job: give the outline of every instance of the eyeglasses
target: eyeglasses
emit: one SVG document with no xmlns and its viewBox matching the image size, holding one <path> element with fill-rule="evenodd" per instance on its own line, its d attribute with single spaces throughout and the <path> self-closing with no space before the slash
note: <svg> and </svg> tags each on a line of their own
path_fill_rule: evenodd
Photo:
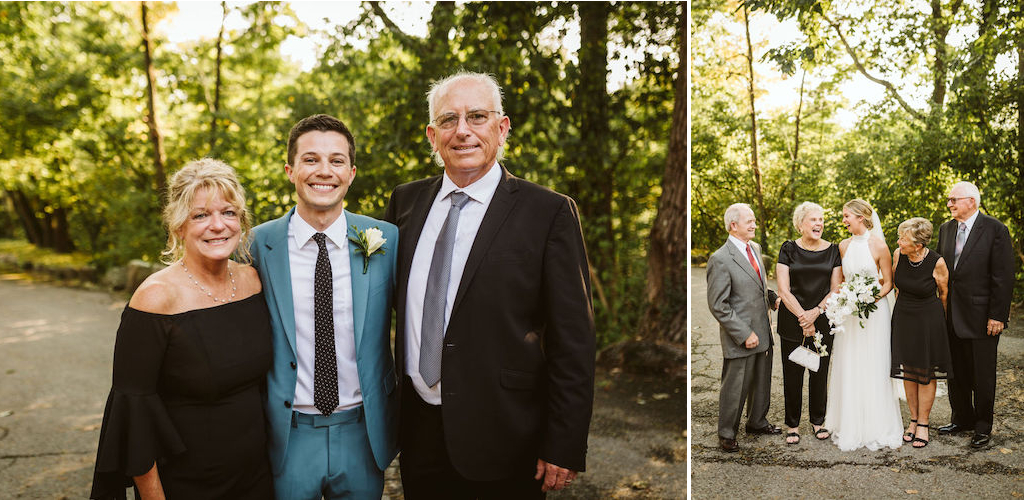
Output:
<svg viewBox="0 0 1024 500">
<path fill-rule="evenodd" d="M 485 124 L 489 119 L 489 114 L 494 113 L 503 114 L 499 111 L 491 110 L 470 110 L 465 115 L 466 122 L 472 126 L 479 126 Z M 432 121 L 439 128 L 443 130 L 450 130 L 455 128 L 459 124 L 460 115 L 453 112 L 449 112 L 440 115 Z"/>
<path fill-rule="evenodd" d="M 953 203 L 955 204 L 958 200 L 969 199 L 973 197 L 949 197 L 947 198 L 946 199 L 947 203 Z"/>
</svg>

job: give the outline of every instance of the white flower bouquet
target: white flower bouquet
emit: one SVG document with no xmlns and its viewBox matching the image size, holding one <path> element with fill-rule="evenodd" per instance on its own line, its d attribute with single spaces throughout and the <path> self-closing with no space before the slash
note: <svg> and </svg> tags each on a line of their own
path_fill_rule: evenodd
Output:
<svg viewBox="0 0 1024 500">
<path fill-rule="evenodd" d="M 838 292 L 832 294 L 826 301 L 826 315 L 832 325 L 831 334 L 843 332 L 842 324 L 845 319 L 854 315 L 863 320 L 869 317 L 870 313 L 876 310 L 881 288 L 879 281 L 872 273 L 864 272 L 857 272 L 849 279 L 842 283 Z M 863 327 L 862 320 L 859 325 Z"/>
</svg>

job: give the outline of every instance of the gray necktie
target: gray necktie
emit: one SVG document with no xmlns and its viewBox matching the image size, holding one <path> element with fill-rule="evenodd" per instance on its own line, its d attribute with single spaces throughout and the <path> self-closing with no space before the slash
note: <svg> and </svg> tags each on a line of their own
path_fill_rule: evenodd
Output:
<svg viewBox="0 0 1024 500">
<path fill-rule="evenodd" d="M 967 227 L 964 222 L 960 222 L 958 230 L 955 241 L 954 268 L 955 269 L 958 264 L 959 259 L 967 238 Z"/>
<path fill-rule="evenodd" d="M 419 362 L 419 370 L 427 386 L 432 387 L 439 382 L 441 371 L 442 344 L 444 336 L 444 324 L 446 304 L 450 278 L 452 256 L 461 209 L 470 200 L 467 194 L 460 192 L 450 193 L 451 205 L 448 214 L 436 241 L 426 284 L 421 327 L 421 340 Z"/>
</svg>

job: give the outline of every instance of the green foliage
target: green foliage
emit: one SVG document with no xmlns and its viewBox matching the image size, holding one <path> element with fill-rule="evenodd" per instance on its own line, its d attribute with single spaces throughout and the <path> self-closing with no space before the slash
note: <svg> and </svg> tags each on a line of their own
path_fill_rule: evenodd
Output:
<svg viewBox="0 0 1024 500">
<path fill-rule="evenodd" d="M 849 234 L 840 223 L 842 204 L 855 196 L 869 201 L 879 211 L 890 248 L 894 248 L 897 224 L 913 216 L 927 217 L 936 227 L 950 217 L 944 200 L 951 185 L 960 179 L 977 183 L 983 194 L 983 210 L 1008 224 L 1018 256 L 1024 246 L 1024 171 L 1019 142 L 1023 75 L 995 64 L 1002 57 L 1016 58 L 1021 47 L 1021 28 L 1003 2 L 984 2 L 980 5 L 942 2 L 914 6 L 876 1 L 863 2 L 856 7 L 815 1 L 748 0 L 743 3 L 760 12 L 798 21 L 803 38 L 793 44 L 769 48 L 763 56 L 795 79 L 805 71 L 823 82 L 808 90 L 801 128 L 801 146 L 798 162 L 792 159 L 795 117 L 788 110 L 759 115 L 760 158 L 772 204 L 758 217 L 762 228 L 774 223 L 775 231 L 768 234 L 769 249 L 777 249 L 783 240 L 799 236 L 788 221 L 793 208 L 803 200 L 815 201 L 826 208 L 825 238 L 836 242 Z M 720 216 L 731 202 L 754 200 L 749 180 L 749 117 L 743 104 L 744 94 L 727 75 L 744 73 L 732 60 L 727 14 L 721 8 L 702 3 L 695 28 L 693 159 L 693 245 L 696 254 L 710 252 L 725 240 Z M 857 122 L 849 130 L 836 127 L 833 115 L 848 105 L 837 92 L 837 84 L 856 74 L 838 36 L 845 36 L 869 72 L 897 83 L 880 104 L 861 107 Z M 897 96 L 914 90 L 929 97 L 924 111 L 909 109 Z M 954 43 L 943 36 L 946 31 L 968 33 L 966 41 Z M 1024 277 L 1018 258 L 1018 278 Z"/>
<path fill-rule="evenodd" d="M 577 112 L 582 77 L 579 55 L 563 42 L 580 20 L 577 3 L 486 2 L 462 5 L 439 1 L 433 8 L 424 37 L 403 33 L 375 4 L 362 3 L 360 16 L 347 25 L 316 33 L 300 21 L 286 3 L 260 2 L 227 8 L 244 19 L 244 28 L 225 31 L 223 37 L 172 45 L 151 32 L 158 120 L 164 143 L 168 176 L 192 159 L 212 155 L 237 169 L 257 223 L 281 216 L 294 205 L 293 189 L 285 174 L 287 132 L 296 121 L 314 113 L 328 113 L 343 119 L 355 134 L 357 176 L 346 198 L 348 209 L 380 218 L 395 185 L 440 173 L 424 131 L 428 120 L 425 94 L 432 81 L 461 69 L 493 73 L 502 86 L 512 127 L 504 164 L 512 173 L 575 197 L 581 206 L 588 247 L 603 256 L 595 270 L 603 294 L 597 305 L 602 344 L 631 333 L 643 310 L 647 236 L 656 211 L 674 97 L 672 80 L 679 66 L 676 27 L 684 5 L 672 2 L 608 4 L 609 63 L 623 62 L 629 75 L 623 83 L 599 89 L 607 103 L 607 131 L 595 135 L 583 130 Z M 156 261 L 165 242 L 147 125 L 139 4 L 13 2 L 0 4 L 0 137 L 0 203 L 8 209 L 0 217 L 0 237 L 20 236 L 51 247 L 60 236 L 102 268 L 139 258 Z M 281 45 L 290 37 L 320 36 L 327 40 L 315 66 L 307 71 L 280 55 Z M 174 4 L 151 4 L 150 25 L 176 10 Z M 595 143 L 607 154 L 599 161 L 582 161 L 580 152 L 596 149 Z M 215 104 L 218 42 L 222 49 L 218 108 Z M 601 211 L 593 209 L 599 190 L 608 195 Z"/>
</svg>

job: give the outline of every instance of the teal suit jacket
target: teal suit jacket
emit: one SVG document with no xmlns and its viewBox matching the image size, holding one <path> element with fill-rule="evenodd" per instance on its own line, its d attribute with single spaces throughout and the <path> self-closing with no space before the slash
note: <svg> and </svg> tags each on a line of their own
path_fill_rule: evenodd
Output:
<svg viewBox="0 0 1024 500">
<path fill-rule="evenodd" d="M 397 454 L 397 415 L 398 405 L 395 368 L 390 341 L 392 299 L 394 294 L 398 236 L 397 227 L 390 223 L 345 211 L 348 225 L 348 236 L 357 237 L 353 225 L 361 231 L 373 227 L 381 229 L 386 240 L 384 254 L 376 253 L 371 256 L 367 273 L 363 274 L 363 255 L 355 251 L 358 247 L 349 241 L 354 321 L 354 331 L 357 369 L 365 416 L 364 421 L 376 464 L 382 470 L 386 469 Z M 275 475 L 281 472 L 286 455 L 297 376 L 295 323 L 288 248 L 288 223 L 295 212 L 294 208 L 283 217 L 262 224 L 254 229 L 254 238 L 250 249 L 254 266 L 258 270 L 271 318 L 272 328 L 273 363 L 268 375 L 265 408 L 269 429 L 268 443 L 271 466 Z"/>
</svg>

